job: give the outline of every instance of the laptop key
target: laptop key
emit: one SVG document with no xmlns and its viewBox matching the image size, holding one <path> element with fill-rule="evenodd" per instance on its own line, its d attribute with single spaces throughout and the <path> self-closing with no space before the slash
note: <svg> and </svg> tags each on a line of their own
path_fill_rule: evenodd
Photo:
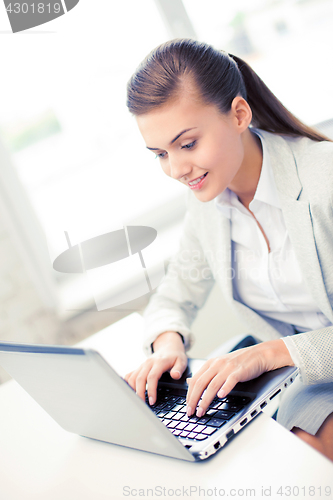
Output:
<svg viewBox="0 0 333 500">
<path fill-rule="evenodd" d="M 196 433 L 200 433 L 204 431 L 206 427 L 207 426 L 201 425 L 197 425 L 194 430 L 195 430 Z"/>
<path fill-rule="evenodd" d="M 214 409 L 216 409 L 222 404 L 221 401 L 217 401 L 219 402 L 214 402 L 214 403 L 209 405 L 209 408 Z"/>
<path fill-rule="evenodd" d="M 154 409 L 162 409 L 164 407 L 166 403 L 164 402 L 157 402 L 153 405 L 151 405 L 151 408 Z"/>
<path fill-rule="evenodd" d="M 195 439 L 197 435 L 195 432 L 190 432 L 187 437 L 189 439 Z"/>
<path fill-rule="evenodd" d="M 179 397 L 178 401 L 176 402 L 179 404 L 184 404 L 185 406 L 186 402 L 186 398 L 182 397 Z"/>
<path fill-rule="evenodd" d="M 217 410 L 213 409 L 208 409 L 210 410 L 206 411 L 206 415 L 210 416 L 214 416 L 217 412 Z"/>
<path fill-rule="evenodd" d="M 189 425 L 185 422 L 178 422 L 177 426 L 175 427 L 178 429 L 185 429 L 183 428 L 187 426 L 185 425 Z"/>
<path fill-rule="evenodd" d="M 217 432 L 217 427 L 213 427 L 207 426 L 202 432 L 202 433 L 208 435 L 212 435 L 216 430 Z"/>
<path fill-rule="evenodd" d="M 240 404 L 228 403 L 222 403 L 219 407 L 218 409 L 221 410 L 226 410 L 236 412 L 242 409 L 243 407 L 244 406 Z"/>
<path fill-rule="evenodd" d="M 175 413 L 175 414 L 172 418 L 172 420 L 176 420 L 177 421 L 181 420 L 181 419 L 184 414 L 182 413 Z"/>
<path fill-rule="evenodd" d="M 175 412 L 171 411 L 172 412 L 168 412 L 165 416 L 165 418 L 172 419 L 176 414 Z"/>
<path fill-rule="evenodd" d="M 173 407 L 173 411 L 186 413 L 186 407 L 185 405 L 177 404 Z"/>
<path fill-rule="evenodd" d="M 172 429 L 171 431 L 173 435 L 178 436 L 181 434 L 182 430 L 176 429 Z"/>
<path fill-rule="evenodd" d="M 209 422 L 210 418 L 211 417 L 202 416 L 204 417 L 199 418 L 197 422 L 200 424 L 205 424 Z"/>
<path fill-rule="evenodd" d="M 230 405 L 230 411 L 238 412 L 239 411 L 245 407 L 242 405 Z"/>
<path fill-rule="evenodd" d="M 156 414 L 158 414 L 160 411 L 160 409 L 155 408 L 151 407 L 151 410 Z"/>
<path fill-rule="evenodd" d="M 189 433 L 190 432 L 182 431 L 182 434 L 181 432 L 180 437 L 187 437 Z"/>
<path fill-rule="evenodd" d="M 196 423 L 191 423 L 193 424 L 189 424 L 183 429 L 186 431 L 191 431 L 195 428 L 197 427 Z"/>
<path fill-rule="evenodd" d="M 179 398 L 180 400 L 179 396 L 169 396 L 168 401 L 169 402 L 174 402 L 174 403 L 178 402 Z"/>
<path fill-rule="evenodd" d="M 167 427 L 171 429 L 176 427 L 177 423 L 177 421 L 171 421 L 171 422 L 167 424 Z"/>
<path fill-rule="evenodd" d="M 164 418 L 167 413 L 168 412 L 162 412 L 164 411 L 157 413 L 157 416 L 160 418 Z"/>
<path fill-rule="evenodd" d="M 229 396 L 226 398 L 226 402 L 233 404 L 239 404 L 244 405 L 248 404 L 251 400 L 252 399 L 248 397 L 236 396 Z"/>
<path fill-rule="evenodd" d="M 222 419 L 226 420 L 230 420 L 235 414 L 234 412 L 226 411 L 217 411 L 217 412 L 214 416 L 214 418 Z"/>
<path fill-rule="evenodd" d="M 212 418 L 209 423 L 209 426 L 215 427 L 219 427 L 223 426 L 226 422 L 226 420 L 224 420 L 216 418 Z"/>
<path fill-rule="evenodd" d="M 195 440 L 201 441 L 208 438 L 208 435 L 201 434 L 197 434 L 197 437 L 196 435 Z"/>
<path fill-rule="evenodd" d="M 174 409 L 172 408 L 176 405 L 173 403 L 168 403 L 164 405 L 163 410 L 169 410 Z"/>
<path fill-rule="evenodd" d="M 168 401 L 170 396 L 167 394 L 161 394 L 160 396 L 159 394 L 158 400 L 162 402 L 164 401 Z"/>
</svg>

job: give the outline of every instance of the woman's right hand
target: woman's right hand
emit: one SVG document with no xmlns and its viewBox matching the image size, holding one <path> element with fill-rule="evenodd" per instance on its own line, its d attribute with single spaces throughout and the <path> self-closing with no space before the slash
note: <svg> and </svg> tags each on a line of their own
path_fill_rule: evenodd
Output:
<svg viewBox="0 0 333 500">
<path fill-rule="evenodd" d="M 177 379 L 181 377 L 187 366 L 187 359 L 183 342 L 181 336 L 175 331 L 161 333 L 154 342 L 153 347 L 154 353 L 137 369 L 129 373 L 125 376 L 125 380 L 145 402 L 145 397 L 146 385 L 150 406 L 156 402 L 157 394 L 157 387 L 158 381 L 164 372 L 169 371 L 172 378 Z"/>
</svg>

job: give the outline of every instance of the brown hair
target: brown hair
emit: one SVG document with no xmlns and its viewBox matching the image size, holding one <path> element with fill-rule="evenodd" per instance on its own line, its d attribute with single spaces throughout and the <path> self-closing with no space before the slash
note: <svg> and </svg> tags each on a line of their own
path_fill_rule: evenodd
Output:
<svg viewBox="0 0 333 500">
<path fill-rule="evenodd" d="M 136 116 L 147 113 L 173 99 L 179 95 L 183 87 L 185 79 L 189 77 L 196 87 L 203 102 L 216 105 L 222 113 L 226 113 L 230 110 L 233 99 L 238 95 L 246 99 L 252 111 L 252 125 L 270 132 L 295 136 L 304 136 L 316 141 L 331 140 L 312 128 L 305 125 L 286 109 L 248 64 L 241 59 L 225 52 L 217 50 L 208 44 L 191 39 L 175 39 L 158 46 L 143 61 L 132 76 L 127 85 L 127 106 L 130 112 Z"/>
</svg>

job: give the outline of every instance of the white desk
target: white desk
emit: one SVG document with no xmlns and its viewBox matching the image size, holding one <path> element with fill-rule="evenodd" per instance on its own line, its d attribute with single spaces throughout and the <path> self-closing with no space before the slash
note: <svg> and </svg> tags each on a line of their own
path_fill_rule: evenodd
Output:
<svg viewBox="0 0 333 500">
<path fill-rule="evenodd" d="M 0 387 L 0 500 L 109 500 L 129 498 L 222 498 L 223 488 L 225 497 L 282 499 L 288 496 L 288 487 L 295 487 L 289 498 L 306 499 L 333 499 L 333 464 L 264 414 L 260 415 L 215 456 L 201 463 L 188 463 L 88 439 L 68 433 L 61 428 L 12 380 Z M 134 314 L 81 343 L 99 350 L 118 370 L 120 366 L 123 373 L 140 362 L 141 329 L 141 318 Z M 325 486 L 331 486 L 331 496 L 325 496 Z M 284 495 L 278 495 L 278 488 L 282 486 Z"/>
</svg>

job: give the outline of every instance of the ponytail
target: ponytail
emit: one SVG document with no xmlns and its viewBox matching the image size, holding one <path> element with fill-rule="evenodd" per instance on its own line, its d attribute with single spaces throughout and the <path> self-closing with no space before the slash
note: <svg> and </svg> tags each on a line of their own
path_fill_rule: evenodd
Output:
<svg viewBox="0 0 333 500">
<path fill-rule="evenodd" d="M 127 86 L 127 105 L 130 112 L 137 116 L 152 111 L 180 95 L 184 87 L 184 80 L 188 79 L 194 83 L 200 97 L 204 103 L 216 105 L 222 114 L 230 111 L 233 99 L 240 95 L 249 102 L 253 115 L 252 126 L 274 133 L 295 136 L 304 136 L 316 141 L 326 141 L 330 140 L 319 132 L 304 124 L 285 108 L 248 64 L 241 59 L 237 57 L 218 50 L 207 44 L 190 39 L 174 39 L 159 46 L 148 55 L 130 79 Z"/>
<path fill-rule="evenodd" d="M 248 64 L 240 58 L 230 54 L 229 55 L 236 63 L 242 75 L 245 84 L 247 96 L 247 101 L 252 111 L 253 116 L 252 121 L 253 126 L 273 133 L 297 136 L 304 136 L 316 141 L 329 141 L 331 140 L 314 129 L 304 124 L 291 113 L 276 97 Z"/>
</svg>

